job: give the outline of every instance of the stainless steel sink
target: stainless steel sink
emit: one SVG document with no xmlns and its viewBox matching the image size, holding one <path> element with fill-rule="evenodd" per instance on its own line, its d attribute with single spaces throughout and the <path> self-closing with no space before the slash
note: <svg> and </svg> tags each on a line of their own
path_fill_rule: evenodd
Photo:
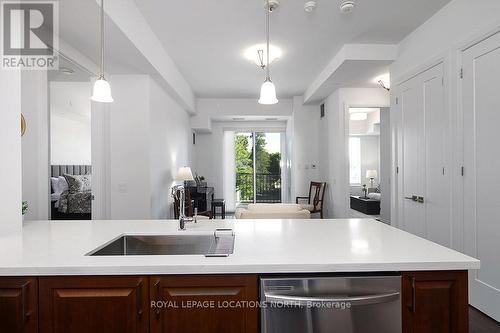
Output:
<svg viewBox="0 0 500 333">
<path fill-rule="evenodd" d="M 217 229 L 214 233 L 206 234 L 187 234 L 165 235 L 122 235 L 101 246 L 87 254 L 90 256 L 127 256 L 131 255 L 135 256 L 142 255 L 193 255 L 218 256 L 224 257 L 233 253 L 234 245 L 234 232 L 231 230 L 225 230 Z"/>
</svg>

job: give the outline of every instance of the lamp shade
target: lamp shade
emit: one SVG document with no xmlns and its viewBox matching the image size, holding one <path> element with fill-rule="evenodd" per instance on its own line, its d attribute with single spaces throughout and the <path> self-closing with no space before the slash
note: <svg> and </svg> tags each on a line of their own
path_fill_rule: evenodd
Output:
<svg viewBox="0 0 500 333">
<path fill-rule="evenodd" d="M 370 179 L 375 178 L 379 177 L 378 176 L 377 170 L 367 170 L 366 173 L 366 178 Z"/>
<path fill-rule="evenodd" d="M 270 79 L 266 79 L 266 81 L 262 84 L 261 88 L 260 97 L 258 101 L 259 104 L 270 105 L 278 103 L 278 99 L 276 97 L 276 90 L 274 85 Z"/>
<path fill-rule="evenodd" d="M 111 89 L 109 83 L 102 77 L 99 78 L 99 79 L 95 81 L 93 89 L 93 93 L 91 99 L 92 100 L 96 102 L 102 102 L 106 103 L 113 102 L 113 98 L 111 94 Z"/>
<path fill-rule="evenodd" d="M 176 178 L 177 181 L 190 181 L 194 180 L 194 178 L 191 170 L 190 167 L 185 166 L 179 168 Z"/>
</svg>

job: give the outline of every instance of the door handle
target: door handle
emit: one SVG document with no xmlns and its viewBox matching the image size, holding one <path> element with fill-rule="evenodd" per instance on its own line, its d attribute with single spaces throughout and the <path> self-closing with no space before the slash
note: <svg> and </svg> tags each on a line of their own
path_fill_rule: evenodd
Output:
<svg viewBox="0 0 500 333">
<path fill-rule="evenodd" d="M 28 303 L 27 299 L 28 293 L 27 295 L 27 290 L 30 284 L 30 283 L 28 280 L 26 283 L 21 286 L 22 310 L 23 321 L 23 325 L 28 321 L 31 315 L 31 311 L 29 311 L 27 303 Z"/>
<path fill-rule="evenodd" d="M 137 316 L 140 320 L 141 318 L 143 313 L 142 304 L 142 292 L 143 282 L 141 279 L 136 287 L 136 300 L 137 312 Z"/>
<path fill-rule="evenodd" d="M 415 313 L 416 311 L 416 279 L 415 277 L 411 277 L 410 280 L 412 295 L 411 304 L 407 306 L 409 307 L 410 312 Z"/>
<path fill-rule="evenodd" d="M 349 303 L 353 306 L 360 305 L 364 305 L 384 303 L 395 301 L 399 299 L 400 293 L 398 292 L 379 294 L 349 297 L 332 297 L 328 296 L 322 297 L 292 296 L 294 295 L 283 295 L 265 292 L 265 302 L 272 304 L 276 304 L 296 306 L 320 306 L 326 303 Z"/>
<path fill-rule="evenodd" d="M 418 199 L 418 197 L 414 195 L 410 197 L 404 197 L 404 199 L 409 200 L 415 201 L 415 203 Z"/>
<path fill-rule="evenodd" d="M 161 280 L 159 279 L 155 282 L 154 286 L 156 289 L 156 294 L 157 300 L 160 300 L 161 288 Z M 156 317 L 159 317 L 161 312 L 159 308 L 157 307 L 155 311 Z"/>
</svg>

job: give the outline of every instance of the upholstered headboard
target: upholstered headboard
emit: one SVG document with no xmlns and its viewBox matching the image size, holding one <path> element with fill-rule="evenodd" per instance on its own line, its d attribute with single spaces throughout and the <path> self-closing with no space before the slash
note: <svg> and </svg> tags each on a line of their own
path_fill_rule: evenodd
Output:
<svg viewBox="0 0 500 333">
<path fill-rule="evenodd" d="M 62 176 L 65 174 L 76 175 L 82 175 L 91 174 L 92 169 L 90 165 L 52 165 L 51 168 L 51 177 L 55 177 Z"/>
</svg>

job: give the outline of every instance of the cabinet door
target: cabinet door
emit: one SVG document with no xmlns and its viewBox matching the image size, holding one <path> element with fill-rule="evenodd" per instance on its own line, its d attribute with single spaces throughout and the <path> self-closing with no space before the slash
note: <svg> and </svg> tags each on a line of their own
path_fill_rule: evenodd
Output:
<svg viewBox="0 0 500 333">
<path fill-rule="evenodd" d="M 403 333 L 468 333 L 468 312 L 467 271 L 439 271 L 437 272 L 425 272 L 403 273 L 402 280 L 402 295 Z"/>
<path fill-rule="evenodd" d="M 18 278 L 2 277 L 0 280 L 0 332 L 19 333 L 30 333 L 38 331 L 38 282 L 36 278 Z"/>
<path fill-rule="evenodd" d="M 254 333 L 258 332 L 258 309 L 255 303 L 253 307 L 245 306 L 244 301 L 256 302 L 258 298 L 258 285 L 257 276 L 251 275 L 231 275 L 211 276 L 178 276 L 152 277 L 150 281 L 151 295 L 152 300 L 164 302 L 166 308 L 151 307 L 151 332 L 158 333 Z"/>
<path fill-rule="evenodd" d="M 40 310 L 40 332 L 45 333 L 125 333 L 148 332 L 149 320 L 148 302 L 149 298 L 149 283 L 147 278 L 143 277 L 56 277 L 52 278 L 40 278 L 39 282 L 40 294 L 39 302 Z"/>
</svg>

